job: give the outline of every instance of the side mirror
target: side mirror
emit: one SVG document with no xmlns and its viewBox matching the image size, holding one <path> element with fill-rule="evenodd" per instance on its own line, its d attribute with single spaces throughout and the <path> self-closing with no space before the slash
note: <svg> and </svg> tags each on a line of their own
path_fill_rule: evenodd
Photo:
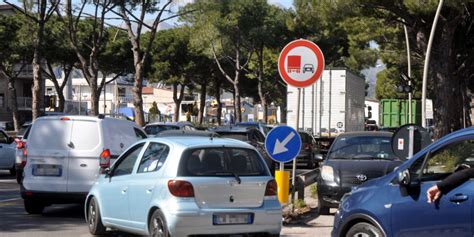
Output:
<svg viewBox="0 0 474 237">
<path fill-rule="evenodd" d="M 399 172 L 398 175 L 397 180 L 398 184 L 405 187 L 410 185 L 411 183 L 411 179 L 410 174 L 408 170 L 409 169 L 405 169 L 405 170 Z"/>
<path fill-rule="evenodd" d="M 107 177 L 111 177 L 112 175 L 111 176 L 111 171 L 109 167 L 105 168 L 101 168 L 101 174 L 105 174 L 106 179 Z"/>
<path fill-rule="evenodd" d="M 325 159 L 324 158 L 322 154 L 316 154 L 315 153 L 314 158 L 317 162 L 321 162 Z"/>
</svg>

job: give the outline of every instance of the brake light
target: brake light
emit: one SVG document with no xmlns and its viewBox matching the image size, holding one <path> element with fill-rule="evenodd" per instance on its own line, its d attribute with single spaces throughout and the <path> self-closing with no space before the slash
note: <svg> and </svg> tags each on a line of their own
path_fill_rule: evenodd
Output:
<svg viewBox="0 0 474 237">
<path fill-rule="evenodd" d="M 110 166 L 110 162 L 111 154 L 109 149 L 104 149 L 100 155 L 100 167 L 103 168 L 109 168 Z"/>
<path fill-rule="evenodd" d="M 265 196 L 276 196 L 277 194 L 277 190 L 278 190 L 276 181 L 274 180 L 270 180 L 267 184 L 265 192 Z"/>
<path fill-rule="evenodd" d="M 22 149 L 25 148 L 26 142 L 24 142 L 20 140 L 16 141 L 18 140 L 15 140 L 16 144 L 16 148 L 18 149 Z"/>
<path fill-rule="evenodd" d="M 72 120 L 68 117 L 63 117 L 59 120 L 64 121 L 69 121 Z"/>
<path fill-rule="evenodd" d="M 28 154 L 26 147 L 23 149 L 23 157 L 21 163 L 21 167 L 24 168 L 26 166 L 27 162 L 27 152 Z"/>
<path fill-rule="evenodd" d="M 181 180 L 169 180 L 168 183 L 168 187 L 170 192 L 173 196 L 180 197 L 194 197 L 194 190 L 192 185 L 190 182 Z"/>
</svg>

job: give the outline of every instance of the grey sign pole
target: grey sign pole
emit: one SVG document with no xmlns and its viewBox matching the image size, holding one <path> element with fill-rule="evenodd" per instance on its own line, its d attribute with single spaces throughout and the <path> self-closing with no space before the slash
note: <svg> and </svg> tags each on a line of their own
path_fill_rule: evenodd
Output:
<svg viewBox="0 0 474 237">
<path fill-rule="evenodd" d="M 404 29 L 406 41 L 407 53 L 408 73 L 408 85 L 410 89 L 409 93 L 408 94 L 408 116 L 409 118 L 407 123 L 412 124 L 413 122 L 412 99 L 412 90 L 411 69 L 411 64 L 410 47 L 408 33 L 406 25 L 404 23 Z M 411 126 L 409 128 L 409 147 L 408 158 L 412 158 L 414 151 L 414 131 L 415 127 Z"/>
<path fill-rule="evenodd" d="M 291 199 L 292 204 L 291 207 L 291 212 L 295 211 L 294 210 L 294 205 L 295 191 L 295 187 L 296 169 L 296 161 L 297 157 L 293 159 L 292 174 L 292 180 Z M 300 106 L 301 94 L 301 88 L 298 88 L 297 98 L 297 102 L 296 121 L 296 131 L 300 130 L 299 129 L 300 110 L 301 104 Z"/>
</svg>

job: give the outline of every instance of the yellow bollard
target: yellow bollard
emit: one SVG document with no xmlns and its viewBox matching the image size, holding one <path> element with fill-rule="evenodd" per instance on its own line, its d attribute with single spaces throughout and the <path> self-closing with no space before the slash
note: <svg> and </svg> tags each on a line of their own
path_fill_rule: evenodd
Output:
<svg viewBox="0 0 474 237">
<path fill-rule="evenodd" d="M 290 176 L 288 171 L 277 171 L 279 170 L 275 171 L 275 178 L 277 183 L 278 189 L 278 199 L 281 204 L 288 203 L 289 195 L 289 178 Z"/>
</svg>

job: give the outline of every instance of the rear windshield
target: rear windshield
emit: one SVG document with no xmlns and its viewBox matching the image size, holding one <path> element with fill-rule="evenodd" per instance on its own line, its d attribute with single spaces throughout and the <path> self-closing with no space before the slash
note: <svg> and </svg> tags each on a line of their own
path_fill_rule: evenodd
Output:
<svg viewBox="0 0 474 237">
<path fill-rule="evenodd" d="M 248 137 L 247 133 L 230 133 L 222 132 L 218 132 L 219 135 L 223 138 L 230 138 L 242 141 L 248 141 Z"/>
<path fill-rule="evenodd" d="M 217 148 L 210 148 L 194 149 L 186 151 L 183 155 L 180 162 L 178 173 L 179 176 L 231 176 L 235 175 L 242 176 L 264 176 L 269 175 L 262 160 L 256 151 L 250 149 L 234 148 L 224 148 L 221 147 Z"/>
<path fill-rule="evenodd" d="M 170 130 L 179 130 L 179 128 L 178 126 L 170 125 L 148 125 L 150 126 L 146 126 L 145 129 L 144 129 L 147 134 L 151 135 L 155 135 L 163 131 Z"/>
<path fill-rule="evenodd" d="M 398 159 L 392 150 L 391 137 L 375 136 L 357 136 L 353 137 L 341 137 L 336 140 L 332 147 L 328 158 L 331 159 Z"/>
</svg>

